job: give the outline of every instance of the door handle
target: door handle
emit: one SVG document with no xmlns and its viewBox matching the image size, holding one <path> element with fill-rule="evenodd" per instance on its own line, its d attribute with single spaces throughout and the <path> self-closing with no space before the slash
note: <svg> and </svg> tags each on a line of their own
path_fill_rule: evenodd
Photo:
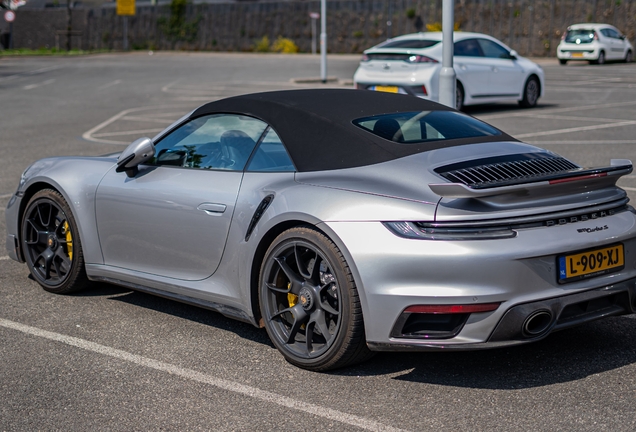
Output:
<svg viewBox="0 0 636 432">
<path fill-rule="evenodd" d="M 225 212 L 225 211 L 227 207 L 225 204 L 213 203 L 201 203 L 197 208 L 197 209 L 205 212 L 210 215 L 219 215 Z"/>
<path fill-rule="evenodd" d="M 493 66 L 492 68 L 491 68 L 493 72 L 498 72 L 498 68 Z"/>
</svg>

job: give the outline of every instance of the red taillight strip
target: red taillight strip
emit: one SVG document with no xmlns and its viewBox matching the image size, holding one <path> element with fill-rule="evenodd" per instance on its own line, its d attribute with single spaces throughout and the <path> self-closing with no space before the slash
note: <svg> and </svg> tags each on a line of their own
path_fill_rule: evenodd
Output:
<svg viewBox="0 0 636 432">
<path fill-rule="evenodd" d="M 594 178 L 603 177 L 607 176 L 607 173 L 600 173 L 596 174 L 593 174 L 567 178 L 551 180 L 549 181 L 549 185 L 569 182 L 589 179 Z"/>
<path fill-rule="evenodd" d="M 482 312 L 488 312 L 496 310 L 501 303 L 487 303 L 485 304 L 455 305 L 416 305 L 408 307 L 403 311 L 406 313 L 416 313 L 439 314 L 475 313 Z"/>
</svg>

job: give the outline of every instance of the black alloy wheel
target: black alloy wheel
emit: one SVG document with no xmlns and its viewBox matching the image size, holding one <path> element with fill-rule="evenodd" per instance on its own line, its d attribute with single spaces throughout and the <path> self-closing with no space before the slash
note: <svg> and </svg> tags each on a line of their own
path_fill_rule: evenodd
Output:
<svg viewBox="0 0 636 432">
<path fill-rule="evenodd" d="M 33 277 L 46 291 L 61 294 L 69 293 L 84 288 L 88 283 L 85 271 L 82 249 L 76 224 L 68 205 L 62 196 L 54 190 L 46 189 L 36 193 L 29 201 L 22 218 L 22 230 L 21 235 L 24 258 Z"/>
<path fill-rule="evenodd" d="M 536 76 L 532 76 L 528 78 L 525 84 L 523 92 L 523 99 L 518 103 L 522 107 L 527 108 L 536 107 L 540 94 L 540 85 L 539 81 Z"/>
<path fill-rule="evenodd" d="M 631 50 L 628 50 L 626 54 L 625 59 L 624 58 L 625 63 L 631 63 L 633 60 L 633 55 Z"/>
<path fill-rule="evenodd" d="M 268 334 L 273 343 L 289 362 L 305 369 L 317 371 L 330 370 L 361 362 L 372 356 L 366 345 L 361 308 L 355 284 L 347 263 L 337 246 L 322 233 L 307 227 L 298 227 L 287 230 L 278 236 L 267 251 L 261 270 L 259 290 L 259 297 L 261 312 Z"/>
</svg>

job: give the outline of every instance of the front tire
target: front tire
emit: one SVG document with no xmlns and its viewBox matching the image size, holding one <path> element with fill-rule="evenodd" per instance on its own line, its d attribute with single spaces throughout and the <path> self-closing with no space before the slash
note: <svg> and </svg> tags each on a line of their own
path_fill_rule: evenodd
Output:
<svg viewBox="0 0 636 432">
<path fill-rule="evenodd" d="M 631 63 L 633 60 L 633 54 L 631 50 L 628 50 L 626 54 L 625 59 L 624 58 L 625 63 Z"/>
<path fill-rule="evenodd" d="M 261 312 L 268 335 L 276 347 L 290 363 L 305 369 L 316 371 L 325 371 L 347 366 L 364 361 L 372 356 L 366 344 L 361 306 L 354 280 L 344 257 L 336 245 L 322 233 L 310 227 L 297 227 L 285 231 L 276 238 L 266 253 L 261 269 L 259 284 L 259 300 Z"/>
<path fill-rule="evenodd" d="M 540 94 L 540 85 L 539 81 L 536 76 L 529 77 L 524 86 L 523 95 L 523 99 L 519 103 L 520 106 L 525 108 L 536 107 Z"/>
<path fill-rule="evenodd" d="M 83 253 L 76 222 L 66 201 L 58 192 L 50 189 L 45 189 L 38 192 L 30 199 L 22 216 L 22 224 L 21 237 L 25 260 L 32 276 L 46 291 L 59 294 L 65 294 L 83 289 L 87 286 L 89 282 L 85 272 Z"/>
</svg>

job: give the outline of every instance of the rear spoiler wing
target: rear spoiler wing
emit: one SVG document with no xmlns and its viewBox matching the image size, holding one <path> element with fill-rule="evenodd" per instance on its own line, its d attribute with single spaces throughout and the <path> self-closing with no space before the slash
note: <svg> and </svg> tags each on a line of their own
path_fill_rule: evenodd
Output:
<svg viewBox="0 0 636 432">
<path fill-rule="evenodd" d="M 427 185 L 435 194 L 447 198 L 480 198 L 491 197 L 500 195 L 515 194 L 537 191 L 541 189 L 564 188 L 569 188 L 570 184 L 578 186 L 585 182 L 602 187 L 614 185 L 619 178 L 632 172 L 633 168 L 631 161 L 626 159 L 612 159 L 609 167 L 581 169 L 573 170 L 564 173 L 552 174 L 545 176 L 534 176 L 510 180 L 503 183 L 475 185 L 471 187 L 461 183 L 435 183 Z"/>
</svg>

